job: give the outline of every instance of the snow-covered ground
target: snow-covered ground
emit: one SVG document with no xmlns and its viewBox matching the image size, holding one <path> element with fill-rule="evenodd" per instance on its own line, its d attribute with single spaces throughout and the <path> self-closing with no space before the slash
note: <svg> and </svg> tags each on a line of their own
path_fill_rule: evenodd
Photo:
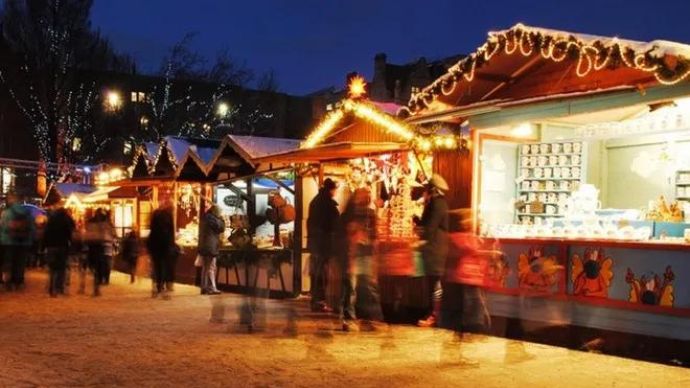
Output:
<svg viewBox="0 0 690 388">
<path fill-rule="evenodd" d="M 266 319 L 262 329 L 250 334 L 239 323 L 239 311 L 245 300 L 238 295 L 200 296 L 196 288 L 178 285 L 171 300 L 151 299 L 148 278 L 130 286 L 125 275 L 114 273 L 113 284 L 105 288 L 100 298 L 77 294 L 75 274 L 70 296 L 52 299 L 44 291 L 46 273 L 32 271 L 28 276 L 28 288 L 22 293 L 0 292 L 0 387 L 65 386 L 135 386 L 140 387 L 207 386 L 352 386 L 502 387 L 511 386 L 541 387 L 562 386 L 602 387 L 641 386 L 677 387 L 690 386 L 690 370 L 548 346 L 489 337 L 472 337 L 459 344 L 446 332 L 404 326 L 380 327 L 374 332 L 341 332 L 337 320 L 307 312 L 304 301 L 269 301 L 265 303 Z M 210 323 L 211 314 L 219 318 L 224 308 L 228 323 Z"/>
</svg>

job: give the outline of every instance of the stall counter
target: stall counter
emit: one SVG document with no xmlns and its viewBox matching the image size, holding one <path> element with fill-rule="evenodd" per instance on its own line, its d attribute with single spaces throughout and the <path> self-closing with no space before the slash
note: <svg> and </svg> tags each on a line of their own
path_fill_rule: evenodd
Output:
<svg viewBox="0 0 690 388">
<path fill-rule="evenodd" d="M 542 238 L 502 238 L 497 240 L 502 254 L 489 258 L 485 279 L 493 314 L 524 318 L 555 323 L 560 320 L 570 324 L 673 338 L 690 337 L 690 244 L 664 241 L 632 241 L 588 239 Z M 548 313 L 524 310 L 525 300 L 539 300 Z"/>
</svg>

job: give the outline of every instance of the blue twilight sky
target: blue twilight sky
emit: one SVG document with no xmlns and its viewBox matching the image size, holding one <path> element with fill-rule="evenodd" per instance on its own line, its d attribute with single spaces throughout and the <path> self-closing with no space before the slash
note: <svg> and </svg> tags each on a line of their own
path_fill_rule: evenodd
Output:
<svg viewBox="0 0 690 388">
<path fill-rule="evenodd" d="M 470 52 L 484 42 L 488 30 L 508 28 L 518 22 L 571 31 L 641 40 L 664 39 L 690 43 L 690 0 L 653 1 L 649 0 L 534 0 L 530 1 L 508 0 L 283 0 L 95 0 L 92 16 L 92 23 L 111 39 L 118 50 L 130 53 L 137 61 L 140 71 L 155 71 L 168 47 L 190 32 L 198 33 L 193 45 L 204 54 L 212 58 L 218 50 L 227 48 L 233 56 L 244 61 L 258 73 L 272 69 L 278 74 L 281 91 L 296 94 L 303 94 L 332 85 L 342 86 L 346 72 L 358 71 L 371 78 L 374 55 L 379 52 L 388 53 L 389 62 L 402 63 L 424 56 L 430 59 Z"/>
</svg>

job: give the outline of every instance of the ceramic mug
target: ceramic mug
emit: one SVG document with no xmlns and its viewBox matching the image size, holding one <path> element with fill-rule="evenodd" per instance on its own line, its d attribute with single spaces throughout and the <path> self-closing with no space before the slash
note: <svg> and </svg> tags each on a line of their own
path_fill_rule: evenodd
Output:
<svg viewBox="0 0 690 388">
<path fill-rule="evenodd" d="M 539 193 L 537 197 L 539 201 L 539 202 L 546 203 L 547 197 L 546 193 Z"/>
<path fill-rule="evenodd" d="M 529 172 L 530 170 L 526 168 L 522 168 L 521 171 L 521 175 L 519 175 L 523 178 L 529 178 Z"/>
<path fill-rule="evenodd" d="M 572 153 L 573 149 L 572 147 L 572 143 L 564 143 L 563 146 L 563 152 L 567 154 Z"/>
<path fill-rule="evenodd" d="M 535 191 L 540 189 L 540 182 L 538 181 L 531 181 L 531 189 Z"/>
<path fill-rule="evenodd" d="M 575 178 L 580 178 L 580 169 L 579 167 L 575 167 L 573 168 L 572 169 L 572 177 Z"/>
<path fill-rule="evenodd" d="M 549 152 L 549 144 L 540 144 L 540 153 L 543 154 L 548 154 Z"/>
<path fill-rule="evenodd" d="M 554 155 L 550 155 L 552 156 L 549 156 L 549 165 L 550 165 L 554 166 L 558 164 L 558 156 Z"/>
<path fill-rule="evenodd" d="M 535 156 L 531 156 L 529 159 L 529 165 L 532 167 L 537 167 L 538 165 L 537 161 L 537 157 Z"/>
<path fill-rule="evenodd" d="M 544 168 L 543 173 L 544 178 L 551 178 L 553 170 L 550 168 Z"/>
<path fill-rule="evenodd" d="M 560 155 L 558 159 L 558 164 L 561 166 L 567 166 L 569 163 L 568 157 L 564 155 Z"/>
<path fill-rule="evenodd" d="M 531 185 L 530 181 L 523 181 L 522 184 L 522 189 L 525 190 L 529 190 L 531 186 Z"/>
<path fill-rule="evenodd" d="M 527 157 L 522 157 L 521 160 L 521 166 L 524 167 L 529 167 L 529 158 Z"/>
<path fill-rule="evenodd" d="M 543 174 L 543 169 L 539 167 L 538 167 L 534 169 L 533 172 L 535 178 L 541 178 Z"/>
<path fill-rule="evenodd" d="M 555 143 L 551 145 L 551 151 L 553 154 L 557 154 L 561 153 L 561 151 L 562 147 L 560 143 Z"/>
<path fill-rule="evenodd" d="M 548 190 L 555 190 L 555 185 L 554 181 L 547 181 L 545 185 L 547 191 Z"/>
<path fill-rule="evenodd" d="M 558 199 L 556 193 L 552 193 L 554 192 L 548 194 L 547 202 L 549 203 L 553 203 L 554 204 L 558 202 Z"/>
<path fill-rule="evenodd" d="M 542 155 L 538 157 L 538 165 L 542 167 L 548 164 L 548 159 L 547 157 Z"/>
<path fill-rule="evenodd" d="M 530 146 L 530 150 L 531 154 L 535 154 L 535 155 L 539 153 L 539 145 L 537 144 L 533 144 L 531 145 Z"/>
<path fill-rule="evenodd" d="M 528 198 L 528 202 L 534 202 L 537 198 L 536 193 L 529 193 Z"/>
<path fill-rule="evenodd" d="M 559 204 L 563 204 L 567 202 L 568 198 L 568 194 L 564 193 L 559 193 L 558 198 L 558 202 Z"/>
<path fill-rule="evenodd" d="M 547 214 L 551 215 L 556 213 L 556 207 L 553 205 L 549 205 L 551 204 L 547 205 L 546 204 L 545 209 Z"/>
<path fill-rule="evenodd" d="M 556 168 L 553 169 L 553 174 L 554 178 L 561 178 L 561 168 L 556 167 Z"/>
<path fill-rule="evenodd" d="M 529 154 L 530 150 L 530 146 L 526 144 L 525 144 L 521 146 L 521 152 L 523 155 L 528 154 Z"/>
<path fill-rule="evenodd" d="M 581 153 L 582 149 L 582 143 L 580 142 L 575 142 L 577 143 L 573 143 L 573 152 L 576 153 Z"/>
<path fill-rule="evenodd" d="M 560 189 L 566 191 L 570 191 L 571 189 L 571 185 L 569 181 L 561 181 L 560 184 Z"/>
<path fill-rule="evenodd" d="M 564 168 L 561 168 L 561 176 L 564 178 L 568 178 L 571 176 L 571 172 L 570 168 L 566 167 L 562 167 Z"/>
<path fill-rule="evenodd" d="M 574 165 L 580 165 L 581 160 L 579 155 L 573 155 L 571 159 L 571 163 Z"/>
</svg>

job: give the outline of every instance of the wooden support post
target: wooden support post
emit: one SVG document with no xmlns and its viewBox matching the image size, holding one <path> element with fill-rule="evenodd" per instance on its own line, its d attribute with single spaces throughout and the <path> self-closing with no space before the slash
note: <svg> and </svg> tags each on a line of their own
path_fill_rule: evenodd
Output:
<svg viewBox="0 0 690 388">
<path fill-rule="evenodd" d="M 293 276 L 292 291 L 293 297 L 298 297 L 302 290 L 302 280 L 301 276 L 302 272 L 303 231 L 304 208 L 303 197 L 303 176 L 296 174 L 294 183 L 295 189 L 295 206 L 296 214 L 294 223 L 293 242 Z"/>
</svg>

